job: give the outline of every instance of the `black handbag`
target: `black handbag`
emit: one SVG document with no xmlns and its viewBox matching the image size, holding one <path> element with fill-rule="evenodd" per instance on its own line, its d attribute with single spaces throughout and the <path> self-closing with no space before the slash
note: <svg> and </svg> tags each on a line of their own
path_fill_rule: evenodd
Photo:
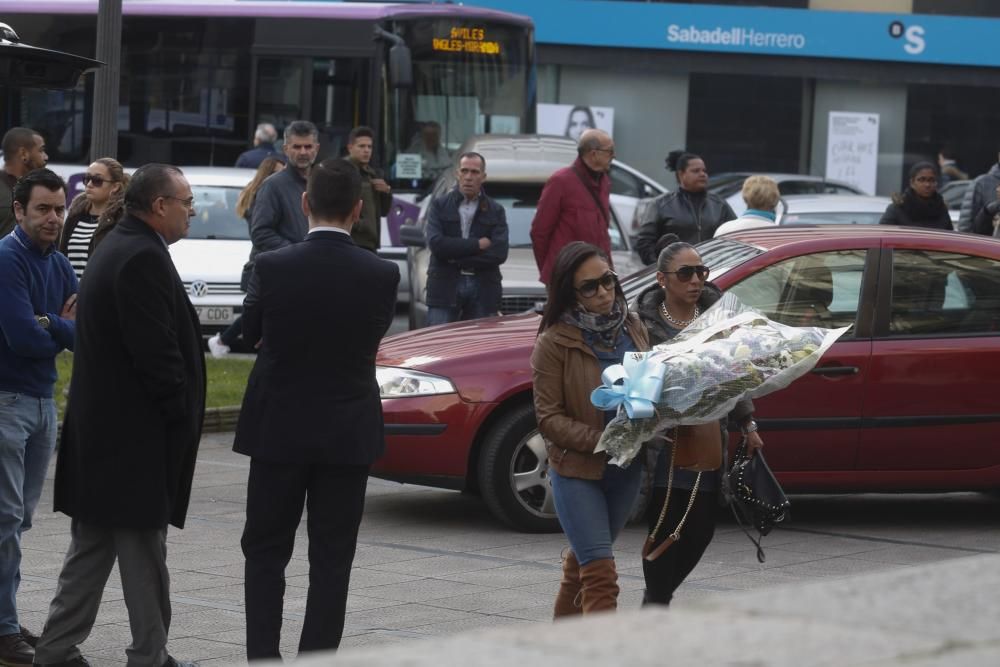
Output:
<svg viewBox="0 0 1000 667">
<path fill-rule="evenodd" d="M 752 457 L 747 455 L 747 445 L 745 437 L 741 442 L 726 477 L 731 499 L 730 506 L 740 527 L 757 548 L 757 558 L 760 563 L 765 562 L 765 556 L 760 543 L 763 536 L 767 535 L 777 523 L 788 519 L 790 515 L 790 503 L 766 462 L 760 449 Z M 758 531 L 758 539 L 754 538 L 747 529 L 748 524 Z"/>
</svg>

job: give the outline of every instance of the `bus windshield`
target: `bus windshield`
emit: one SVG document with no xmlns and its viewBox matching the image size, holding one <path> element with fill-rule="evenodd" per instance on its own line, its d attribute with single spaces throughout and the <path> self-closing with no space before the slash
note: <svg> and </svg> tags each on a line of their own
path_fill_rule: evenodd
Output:
<svg viewBox="0 0 1000 667">
<path fill-rule="evenodd" d="M 396 23 L 396 31 L 412 52 L 412 86 L 395 90 L 387 86 L 387 117 L 383 164 L 391 166 L 390 174 L 397 186 L 411 188 L 425 187 L 444 170 L 451 167 L 455 152 L 467 138 L 475 134 L 514 134 L 534 131 L 533 100 L 530 91 L 531 61 L 531 32 L 522 27 L 464 19 L 433 18 Z"/>
</svg>

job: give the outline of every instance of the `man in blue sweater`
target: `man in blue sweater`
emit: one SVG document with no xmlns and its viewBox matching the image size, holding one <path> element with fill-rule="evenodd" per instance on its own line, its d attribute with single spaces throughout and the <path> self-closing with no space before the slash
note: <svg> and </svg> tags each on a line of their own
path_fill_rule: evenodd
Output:
<svg viewBox="0 0 1000 667">
<path fill-rule="evenodd" d="M 67 258 L 55 250 L 64 222 L 66 194 L 64 181 L 49 169 L 37 169 L 24 175 L 13 189 L 13 209 L 18 223 L 12 232 L 0 240 L 0 418 L 0 664 L 11 666 L 31 665 L 34 657 L 33 644 L 38 639 L 19 624 L 15 598 L 20 579 L 21 533 L 30 528 L 33 511 L 37 506 L 56 437 L 56 410 L 53 393 L 56 376 L 55 357 L 63 350 L 73 348 L 78 281 Z"/>
</svg>

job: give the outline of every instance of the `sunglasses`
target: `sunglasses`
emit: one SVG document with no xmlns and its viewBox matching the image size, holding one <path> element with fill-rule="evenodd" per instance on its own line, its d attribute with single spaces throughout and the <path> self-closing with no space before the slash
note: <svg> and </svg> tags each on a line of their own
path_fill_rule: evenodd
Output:
<svg viewBox="0 0 1000 667">
<path fill-rule="evenodd" d="M 585 298 L 589 298 L 595 296 L 598 292 L 599 287 L 609 291 L 613 290 L 617 281 L 617 274 L 611 271 L 609 271 L 599 278 L 587 280 L 581 283 L 580 286 L 575 288 L 580 295 Z"/>
<path fill-rule="evenodd" d="M 696 273 L 700 281 L 701 280 L 706 280 L 711 269 L 703 265 L 694 266 L 686 265 L 675 271 L 664 271 L 665 274 L 671 273 L 676 275 L 681 282 L 689 282 Z"/>
<path fill-rule="evenodd" d="M 116 182 L 113 180 L 109 180 L 99 175 L 85 174 L 81 179 L 84 185 L 92 184 L 96 187 L 102 187 L 105 182 L 109 183 Z"/>
</svg>

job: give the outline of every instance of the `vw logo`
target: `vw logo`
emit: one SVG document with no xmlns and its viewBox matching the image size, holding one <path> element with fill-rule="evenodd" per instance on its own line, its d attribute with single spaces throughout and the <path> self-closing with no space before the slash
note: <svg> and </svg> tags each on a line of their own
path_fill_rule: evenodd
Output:
<svg viewBox="0 0 1000 667">
<path fill-rule="evenodd" d="M 190 290 L 191 296 L 198 297 L 205 297 L 208 293 L 208 284 L 202 280 L 196 280 L 191 283 Z"/>
</svg>

